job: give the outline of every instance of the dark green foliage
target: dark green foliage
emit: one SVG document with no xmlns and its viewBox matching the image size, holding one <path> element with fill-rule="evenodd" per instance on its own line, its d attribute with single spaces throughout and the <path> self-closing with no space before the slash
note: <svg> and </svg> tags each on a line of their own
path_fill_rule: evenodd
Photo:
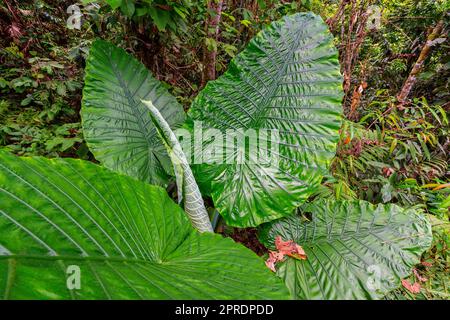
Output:
<svg viewBox="0 0 450 320">
<path fill-rule="evenodd" d="M 449 195 L 449 188 L 438 188 L 448 182 L 448 155 L 450 150 L 448 139 L 450 129 L 447 113 L 444 108 L 439 105 L 429 105 L 425 99 L 415 99 L 411 105 L 397 108 L 392 98 L 380 97 L 388 100 L 374 101 L 368 106 L 367 113 L 358 124 L 348 122 L 343 128 L 341 141 L 337 156 L 334 160 L 332 166 L 334 176 L 347 185 L 351 185 L 352 193 L 357 194 L 359 198 L 374 202 L 394 202 L 406 206 L 423 205 L 425 209 L 436 214 L 443 219 L 448 215 L 448 206 L 440 206 Z"/>
<path fill-rule="evenodd" d="M 355 71 L 355 75 L 360 74 L 361 78 L 365 78 L 368 83 L 367 93 L 362 97 L 366 104 L 377 99 L 377 92 L 381 89 L 386 89 L 389 95 L 394 96 L 398 93 L 402 85 L 418 55 L 429 31 L 441 18 L 448 26 L 448 12 L 450 8 L 450 3 L 445 0 L 430 1 L 426 0 L 413 0 L 399 1 L 384 0 L 374 3 L 383 9 L 383 15 L 380 29 L 370 31 L 363 44 L 360 59 L 361 63 Z M 448 101 L 449 92 L 448 88 L 450 71 L 449 64 L 450 58 L 448 44 L 434 46 L 432 56 L 427 59 L 424 69 L 419 76 L 419 81 L 414 89 L 413 96 L 418 97 L 425 96 L 430 103 L 443 103 Z"/>
<path fill-rule="evenodd" d="M 122 14 L 137 23 L 144 23 L 150 20 L 159 31 L 164 31 L 168 29 L 175 32 L 186 32 L 187 28 L 186 24 L 187 18 L 192 12 L 192 10 L 195 6 L 195 3 L 188 0 L 177 1 L 165 0 L 145 1 L 126 0 L 104 0 L 110 5 L 112 9 L 119 9 Z"/>
<path fill-rule="evenodd" d="M 31 2 L 24 3 L 20 21 L 15 21 L 13 14 L 5 16 L 6 7 L 1 7 L 0 25 L 10 37 L 2 37 L 0 41 L 0 146 L 5 147 L 15 153 L 22 155 L 70 156 L 88 158 L 88 152 L 83 140 L 78 112 L 80 104 L 82 82 L 82 71 L 76 61 L 69 58 L 67 54 L 69 50 L 67 42 L 69 37 L 61 24 L 63 20 L 54 18 L 50 19 L 56 11 L 61 14 L 60 10 L 50 6 Z M 15 33 L 8 28 L 8 23 L 14 26 Z"/>
</svg>

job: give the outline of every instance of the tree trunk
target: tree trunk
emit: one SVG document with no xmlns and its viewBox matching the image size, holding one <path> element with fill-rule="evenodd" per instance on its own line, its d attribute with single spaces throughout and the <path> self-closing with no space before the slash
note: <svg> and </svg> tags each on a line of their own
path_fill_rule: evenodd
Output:
<svg viewBox="0 0 450 320">
<path fill-rule="evenodd" d="M 327 19 L 326 23 L 327 23 L 329 27 L 331 32 L 333 32 L 336 24 L 339 20 L 340 21 L 344 13 L 346 7 L 350 0 L 342 0 L 336 13 L 333 17 Z"/>
<path fill-rule="evenodd" d="M 347 116 L 348 119 L 352 120 L 356 120 L 358 116 L 357 114 L 357 110 L 359 105 L 360 104 L 362 95 L 368 84 L 363 80 L 359 85 L 354 88 L 351 100 L 349 112 Z"/>
<path fill-rule="evenodd" d="M 362 1 L 351 0 L 351 8 L 350 15 L 348 18 L 348 29 L 342 40 L 344 48 L 341 51 L 341 59 L 344 78 L 344 82 L 343 86 L 346 98 L 350 91 L 352 74 L 359 55 L 359 50 L 363 42 L 366 35 L 366 25 L 368 17 L 367 8 L 371 1 L 360 0 Z"/>
<path fill-rule="evenodd" d="M 437 23 L 432 32 L 428 35 L 427 40 L 422 49 L 420 54 L 411 71 L 402 88 L 400 92 L 397 96 L 399 103 L 403 104 L 407 99 L 413 87 L 417 80 L 417 76 L 423 68 L 424 63 L 428 56 L 431 50 L 432 46 L 436 44 L 434 40 L 440 36 L 443 28 L 443 19 Z"/>
<path fill-rule="evenodd" d="M 221 17 L 223 2 L 223 0 L 208 0 L 208 10 L 215 13 L 214 15 L 209 17 L 206 21 L 206 31 L 207 37 L 213 39 L 217 41 L 219 30 L 219 25 Z M 216 63 L 217 49 L 209 50 L 205 44 L 204 53 L 204 60 L 203 58 L 204 66 L 202 80 L 202 87 L 210 80 L 214 80 L 216 77 Z"/>
</svg>

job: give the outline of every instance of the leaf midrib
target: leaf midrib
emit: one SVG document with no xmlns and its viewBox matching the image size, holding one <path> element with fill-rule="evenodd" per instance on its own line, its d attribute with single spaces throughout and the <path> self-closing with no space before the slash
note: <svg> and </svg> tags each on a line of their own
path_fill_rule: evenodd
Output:
<svg viewBox="0 0 450 320">
<path fill-rule="evenodd" d="M 256 113 L 256 117 L 251 120 L 247 128 L 259 127 L 261 120 L 265 118 L 267 110 L 269 110 L 268 105 L 272 98 L 279 85 L 287 67 L 289 63 L 292 63 L 294 53 L 297 49 L 296 46 L 290 46 L 290 47 L 286 55 L 288 57 L 283 62 L 282 68 L 280 68 L 274 78 L 273 86 L 269 86 L 270 90 L 262 97 L 262 101 Z M 286 26 L 289 30 L 289 33 L 297 29 L 293 28 L 292 20 L 288 19 L 286 21 Z M 298 31 L 295 37 L 294 43 L 298 43 L 299 38 L 302 33 Z M 270 44 L 273 49 L 278 52 L 278 55 L 281 56 L 279 49 L 275 47 L 270 40 Z M 304 27 L 305 23 L 303 23 L 298 29 L 299 31 Z M 280 32 L 280 36 L 284 34 Z"/>
<path fill-rule="evenodd" d="M 29 259 L 51 261 L 67 261 L 71 260 L 80 261 L 101 261 L 105 262 L 109 261 L 114 262 L 122 262 L 142 264 L 153 264 L 162 265 L 166 262 L 162 261 L 154 261 L 132 258 L 113 257 L 99 256 L 90 256 L 68 255 L 56 255 L 52 256 L 48 255 L 30 254 L 13 254 L 11 255 L 0 255 L 0 260 L 17 259 Z"/>
<path fill-rule="evenodd" d="M 117 66 L 112 59 L 111 52 L 104 52 L 108 58 L 112 71 L 116 77 L 119 85 L 125 93 L 125 97 L 131 110 L 133 114 L 140 131 L 144 138 L 144 140 L 147 145 L 147 153 L 149 158 L 146 162 L 149 171 L 151 171 L 150 164 L 151 162 L 155 162 L 162 168 L 163 166 L 158 156 L 157 155 L 157 151 L 155 145 L 156 140 L 151 137 L 154 135 L 154 128 L 150 128 L 146 131 L 147 123 L 143 121 L 143 117 L 138 113 L 137 107 L 140 103 L 135 100 L 135 95 L 138 91 L 138 90 L 133 94 L 132 94 L 122 76 L 121 71 L 117 69 Z M 147 81 L 148 75 L 146 75 L 139 88 Z"/>
<path fill-rule="evenodd" d="M 368 235 L 374 235 L 378 234 L 377 229 L 373 230 L 367 230 L 356 232 L 355 231 L 351 232 L 347 232 L 342 235 L 332 236 L 328 239 L 327 236 L 322 236 L 314 239 L 314 240 L 310 239 L 304 242 L 303 241 L 303 245 L 307 245 L 314 246 L 320 243 L 332 243 L 336 241 L 346 240 L 353 237 L 359 238 L 363 238 Z M 420 236 L 424 236 L 425 234 L 421 232 L 418 232 L 413 234 L 389 240 L 383 243 L 388 244 L 395 240 L 412 238 Z M 381 232 L 382 231 L 388 231 L 393 228 L 387 227 L 379 228 Z M 299 239 L 299 243 L 301 243 L 303 239 Z M 399 225 L 402 226 L 404 225 Z"/>
<path fill-rule="evenodd" d="M 144 136 L 148 146 L 151 151 L 153 147 L 151 141 L 144 127 L 144 122 L 142 121 L 142 117 L 138 114 L 136 108 L 132 107 L 138 104 L 134 98 L 134 96 L 129 89 L 124 80 L 120 71 L 114 63 L 111 56 L 111 52 L 108 52 L 107 55 L 112 70 L 118 81 L 119 85 L 125 93 L 125 97 L 128 101 L 130 107 L 138 125 L 141 132 Z M 145 82 L 146 78 L 145 80 L 142 82 Z"/>
</svg>

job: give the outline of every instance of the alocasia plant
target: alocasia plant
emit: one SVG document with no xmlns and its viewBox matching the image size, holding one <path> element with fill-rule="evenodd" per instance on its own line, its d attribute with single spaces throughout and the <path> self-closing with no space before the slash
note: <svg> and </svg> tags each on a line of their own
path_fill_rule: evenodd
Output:
<svg viewBox="0 0 450 320">
<path fill-rule="evenodd" d="M 232 61 L 228 71 L 217 80 L 209 83 L 194 101 L 189 113 L 193 120 L 201 121 L 204 129 L 212 128 L 220 130 L 225 134 L 227 129 L 236 131 L 248 129 L 277 131 L 280 138 L 277 146 L 279 162 L 264 164 L 257 161 L 241 164 L 197 164 L 192 168 L 202 190 L 212 196 L 215 206 L 230 226 L 254 226 L 288 215 L 317 188 L 328 165 L 335 152 L 341 118 L 342 80 L 332 36 L 321 18 L 311 13 L 299 13 L 276 22 L 258 34 L 249 44 L 247 48 Z M 167 153 L 160 149 L 161 145 L 142 100 L 150 100 L 174 129 L 183 117 L 176 114 L 181 108 L 138 61 L 122 50 L 102 41 L 98 41 L 93 44 L 87 66 L 82 113 L 85 136 L 94 155 L 107 167 L 133 176 L 145 181 L 160 182 L 164 172 L 170 172 L 167 163 Z"/>
<path fill-rule="evenodd" d="M 165 148 L 162 144 L 148 114 L 148 109 L 140 100 L 151 100 L 171 126 L 175 127 L 183 122 L 185 117 L 182 107 L 160 82 L 154 78 L 148 70 L 140 62 L 128 55 L 124 50 L 104 41 L 97 40 L 91 48 L 86 68 L 86 73 L 81 112 L 84 134 L 89 147 L 96 157 L 105 167 L 150 183 L 160 185 L 167 185 L 168 176 L 172 171 L 172 166 Z"/>
<path fill-rule="evenodd" d="M 227 225 L 243 227 L 260 225 L 260 240 L 272 251 L 269 266 L 285 281 L 292 298 L 331 299 L 378 298 L 399 285 L 400 279 L 408 275 L 422 252 L 431 244 L 430 224 L 412 209 L 403 209 L 393 205 L 375 206 L 363 201 L 343 202 L 314 201 L 303 205 L 299 211 L 312 214 L 312 222 L 291 213 L 317 189 L 335 151 L 341 119 L 342 80 L 332 37 L 320 17 L 310 13 L 300 13 L 273 23 L 254 38 L 245 50 L 232 61 L 227 72 L 202 90 L 191 106 L 185 128 L 195 131 L 196 123 L 201 122 L 203 129 L 216 129 L 225 135 L 231 130 L 241 136 L 247 130 L 276 132 L 277 138 L 260 136 L 258 141 L 265 154 L 277 155 L 275 162 L 213 163 L 206 162 L 190 165 L 173 130 L 184 123 L 185 115 L 181 106 L 142 64 L 121 49 L 103 41 L 94 42 L 88 59 L 81 115 L 86 139 L 93 154 L 104 166 L 121 174 L 78 160 L 46 160 L 42 158 L 18 158 L 0 151 L 0 286 L 5 288 L 4 298 L 185 298 L 288 299 L 288 291 L 259 258 L 243 247 L 208 231 L 213 231 L 195 177 L 205 195 L 210 195 Z M 83 272 L 83 284 L 81 290 L 67 290 L 65 269 L 70 265 L 78 266 Z M 173 202 L 162 188 L 147 183 L 166 186 L 173 173 L 176 178 L 179 199 L 184 204 L 185 212 Z M 211 145 L 211 140 L 202 141 L 194 149 L 194 155 Z M 244 150 L 226 145 L 222 151 L 231 153 L 232 157 Z"/>
<path fill-rule="evenodd" d="M 201 232 L 213 232 L 212 226 L 199 189 L 192 172 L 187 159 L 177 138 L 166 121 L 156 107 L 149 101 L 142 101 L 148 108 L 150 112 L 150 117 L 172 161 L 174 168 L 178 190 L 179 203 L 184 203 L 184 208 L 194 227 Z"/>
<path fill-rule="evenodd" d="M 221 236 L 210 233 L 200 234 L 193 228 L 181 208 L 170 199 L 165 190 L 110 171 L 99 166 L 85 161 L 68 159 L 20 158 L 0 150 L 0 279 L 1 297 L 7 299 L 284 299 L 288 297 L 288 293 L 280 280 L 270 274 L 261 259 L 243 246 Z M 70 266 L 79 268 L 80 288 L 71 291 L 67 285 L 67 271 Z"/>
<path fill-rule="evenodd" d="M 217 80 L 209 82 L 194 101 L 189 111 L 190 118 L 202 122 L 204 128 L 214 128 L 224 131 L 231 129 L 236 131 L 252 129 L 257 130 L 265 129 L 274 130 L 279 134 L 278 162 L 266 164 L 258 162 L 239 164 L 199 164 L 194 167 L 194 172 L 199 179 L 201 187 L 210 193 L 216 207 L 229 225 L 241 227 L 255 226 L 290 214 L 316 190 L 335 152 L 341 120 L 342 81 L 337 52 L 333 44 L 333 38 L 321 18 L 311 13 L 300 13 L 277 20 L 253 38 L 244 51 L 231 61 L 228 71 Z"/>
<path fill-rule="evenodd" d="M 364 201 L 331 201 L 319 200 L 303 205 L 300 209 L 301 214 L 312 214 L 312 220 L 308 221 L 300 215 L 294 215 L 263 225 L 260 231 L 260 240 L 270 248 L 275 248 L 276 237 L 280 236 L 285 239 L 290 239 L 301 244 L 308 259 L 296 259 L 288 257 L 282 262 L 276 265 L 278 275 L 283 278 L 289 289 L 293 298 L 300 299 L 372 299 L 381 298 L 387 293 L 400 285 L 400 280 L 411 273 L 413 265 L 419 262 L 420 256 L 431 244 L 432 238 L 430 223 L 412 209 L 404 209 L 392 204 L 376 206 Z"/>
</svg>

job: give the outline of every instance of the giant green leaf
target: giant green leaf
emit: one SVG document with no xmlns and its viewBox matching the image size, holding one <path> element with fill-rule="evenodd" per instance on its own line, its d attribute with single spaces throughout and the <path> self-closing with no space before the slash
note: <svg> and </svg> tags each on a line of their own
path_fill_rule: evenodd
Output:
<svg viewBox="0 0 450 320">
<path fill-rule="evenodd" d="M 335 153 L 341 119 L 342 82 L 337 51 L 333 44 L 333 38 L 321 18 L 311 13 L 298 13 L 273 23 L 251 40 L 247 48 L 232 61 L 227 72 L 215 81 L 209 82 L 194 101 L 188 115 L 195 121 L 201 121 L 202 129 L 214 128 L 225 132 L 231 129 L 243 136 L 248 129 L 259 131 L 266 129 L 278 132 L 279 137 L 274 154 L 278 156 L 278 161 L 267 163 L 258 160 L 255 153 L 247 156 L 253 160 L 242 163 L 207 163 L 204 158 L 201 164 L 195 165 L 194 172 L 204 192 L 210 193 L 217 208 L 229 225 L 244 227 L 257 225 L 292 213 L 293 209 L 303 203 L 318 186 Z M 244 151 L 244 145 L 236 147 L 225 144 L 225 156 L 221 159 L 232 159 L 234 155 Z M 264 144 L 259 146 L 261 151 L 266 151 Z M 204 141 L 203 149 L 208 145 L 209 141 Z M 267 139 L 262 136 L 260 141 Z"/>
<path fill-rule="evenodd" d="M 300 299 L 381 299 L 386 293 L 400 286 L 400 280 L 411 273 L 413 265 L 419 262 L 420 256 L 430 245 L 432 240 L 430 223 L 412 209 L 404 209 L 393 204 L 383 205 L 374 205 L 364 201 L 319 201 L 301 206 L 302 215 L 294 215 L 260 226 L 260 240 L 274 250 L 274 241 L 277 236 L 281 236 L 283 240 L 293 240 L 304 248 L 307 256 L 306 260 L 287 259 L 277 265 L 277 274 L 284 280 L 290 291 L 293 298 Z M 312 220 L 308 221 L 303 218 L 312 213 Z"/>
<path fill-rule="evenodd" d="M 90 149 L 98 160 L 108 168 L 153 184 L 164 185 L 167 181 L 167 173 L 171 171 L 171 163 L 166 151 L 159 138 L 148 114 L 148 109 L 142 104 L 141 100 L 151 100 L 171 126 L 175 127 L 184 121 L 184 112 L 182 107 L 160 82 L 154 78 L 148 70 L 138 61 L 123 50 L 105 41 L 97 40 L 91 47 L 86 69 L 86 73 L 81 112 L 84 135 Z"/>
<path fill-rule="evenodd" d="M 78 160 L 71 160 L 35 158 L 20 158 L 0 151 L 0 297 L 8 299 L 232 299 L 282 299 L 288 297 L 287 290 L 279 279 L 271 275 L 259 257 L 241 245 L 213 233 L 201 234 L 194 230 L 184 212 L 168 196 L 165 190 L 110 171 L 99 166 Z M 80 290 L 74 277 L 80 274 Z M 73 272 L 78 266 L 80 273 Z"/>
</svg>

